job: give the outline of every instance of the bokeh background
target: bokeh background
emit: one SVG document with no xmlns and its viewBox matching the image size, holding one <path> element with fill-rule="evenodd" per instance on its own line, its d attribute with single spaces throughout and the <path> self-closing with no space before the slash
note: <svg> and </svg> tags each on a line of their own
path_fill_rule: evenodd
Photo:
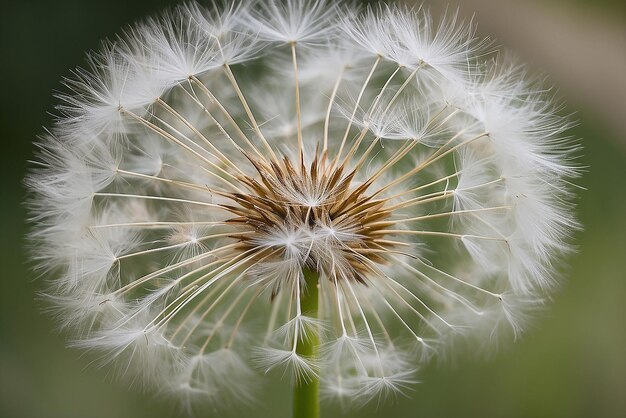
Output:
<svg viewBox="0 0 626 418">
<path fill-rule="evenodd" d="M 480 353 L 464 352 L 454 364 L 433 364 L 420 374 L 421 383 L 408 398 L 366 407 L 345 416 L 356 417 L 551 417 L 626 417 L 626 2 L 618 0 L 468 0 L 426 3 L 436 12 L 459 5 L 461 14 L 475 19 L 481 34 L 487 34 L 513 50 L 534 68 L 547 74 L 579 124 L 570 134 L 581 139 L 585 151 L 579 162 L 589 168 L 578 184 L 588 189 L 580 192 L 578 212 L 585 229 L 575 237 L 579 252 L 572 257 L 564 274 L 568 277 L 549 309 L 523 339 L 493 355 L 490 360 L 475 360 Z M 50 123 L 54 89 L 60 88 L 59 79 L 82 62 L 84 51 L 98 47 L 98 42 L 129 23 L 172 2 L 161 0 L 118 0 L 96 1 L 74 0 L 5 0 L 0 7 L 0 130 L 0 418 L 156 418 L 177 416 L 174 408 L 155 394 L 145 394 L 116 382 L 106 371 L 89 366 L 90 357 L 66 348 L 63 337 L 55 333 L 52 321 L 40 312 L 42 307 L 34 300 L 39 284 L 28 270 L 23 237 L 25 230 L 22 179 L 33 150 L 31 142 Z M 265 398 L 255 408 L 233 411 L 232 416 L 289 417 L 291 407 L 290 390 L 282 383 L 263 392 Z M 325 418 L 343 416 L 339 409 L 325 408 Z M 207 417 L 222 417 L 221 413 L 207 411 Z"/>
</svg>

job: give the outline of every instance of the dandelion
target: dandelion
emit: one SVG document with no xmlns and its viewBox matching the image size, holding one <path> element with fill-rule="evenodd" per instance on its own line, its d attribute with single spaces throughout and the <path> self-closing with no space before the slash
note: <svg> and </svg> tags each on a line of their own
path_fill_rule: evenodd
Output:
<svg viewBox="0 0 626 418">
<path fill-rule="evenodd" d="M 320 397 L 353 406 L 412 389 L 420 366 L 466 340 L 483 347 L 504 335 L 518 336 L 557 283 L 554 266 L 568 249 L 567 238 L 574 227 L 569 179 L 578 174 L 573 159 L 578 148 L 564 135 L 570 123 L 558 116 L 554 105 L 520 67 L 503 61 L 454 13 L 436 23 L 426 11 L 386 5 L 357 11 L 349 4 L 319 0 L 258 1 L 207 7 L 190 2 L 133 25 L 89 55 L 86 64 L 66 80 L 54 126 L 40 139 L 38 158 L 29 176 L 32 252 L 38 270 L 46 279 L 51 308 L 75 346 L 97 352 L 101 363 L 117 368 L 120 374 L 155 391 L 172 395 L 192 411 L 205 402 L 223 405 L 242 399 L 252 402 L 265 374 L 293 380 L 295 416 L 317 417 Z"/>
</svg>

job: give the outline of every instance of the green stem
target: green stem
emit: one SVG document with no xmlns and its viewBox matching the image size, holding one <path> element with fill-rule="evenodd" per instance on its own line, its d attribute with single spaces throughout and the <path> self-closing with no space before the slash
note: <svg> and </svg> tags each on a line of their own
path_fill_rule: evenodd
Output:
<svg viewBox="0 0 626 418">
<path fill-rule="evenodd" d="M 303 380 L 296 383 L 294 387 L 293 418 L 319 418 L 320 414 L 319 401 L 319 377 L 313 376 L 307 381 Z M 316 318 L 318 314 L 318 272 L 305 268 L 303 271 L 306 287 L 301 293 L 301 302 L 302 312 L 309 317 Z M 300 355 L 309 358 L 316 358 L 318 354 L 319 340 L 317 333 L 310 333 L 308 337 L 297 341 L 296 352 Z"/>
</svg>

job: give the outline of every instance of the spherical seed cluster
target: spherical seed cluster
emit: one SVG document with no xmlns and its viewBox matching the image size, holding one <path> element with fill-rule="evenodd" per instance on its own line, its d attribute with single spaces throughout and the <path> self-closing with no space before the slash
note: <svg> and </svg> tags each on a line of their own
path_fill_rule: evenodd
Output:
<svg viewBox="0 0 626 418">
<path fill-rule="evenodd" d="M 567 179 L 578 173 L 571 161 L 577 147 L 562 135 L 568 126 L 541 91 L 526 80 L 523 68 L 492 59 L 485 42 L 475 39 L 472 27 L 450 16 L 436 24 L 426 11 L 389 6 L 355 11 L 351 5 L 321 0 L 240 2 L 209 8 L 191 2 L 132 26 L 88 56 L 87 65 L 68 78 L 54 126 L 41 140 L 38 160 L 27 180 L 31 195 L 33 258 L 48 283 L 47 293 L 62 326 L 73 334 L 74 345 L 98 351 L 104 363 L 114 362 L 124 375 L 189 402 L 250 398 L 260 377 L 276 368 L 305 381 L 318 376 L 328 398 L 367 399 L 402 390 L 414 381 L 414 372 L 433 355 L 457 343 L 456 335 L 483 343 L 503 329 L 516 336 L 555 283 L 554 264 L 567 248 L 566 237 L 577 224 L 572 217 Z M 310 276 L 316 278 L 318 312 L 308 312 L 301 301 L 312 294 Z M 315 337 L 321 348 L 314 356 L 302 355 L 297 344 Z"/>
</svg>

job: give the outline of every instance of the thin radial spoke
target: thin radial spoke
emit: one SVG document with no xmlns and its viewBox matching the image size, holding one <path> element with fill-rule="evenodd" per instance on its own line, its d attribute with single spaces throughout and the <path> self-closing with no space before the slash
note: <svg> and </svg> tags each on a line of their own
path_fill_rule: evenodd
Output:
<svg viewBox="0 0 626 418">
<path fill-rule="evenodd" d="M 374 102 L 370 108 L 370 114 L 374 111 L 383 95 L 389 84 L 395 76 L 402 68 L 400 65 L 391 75 L 386 82 L 377 96 Z M 411 74 L 396 93 L 393 97 L 388 104 L 381 117 L 385 115 L 388 111 L 391 106 L 395 101 L 399 95 L 405 88 L 409 82 L 415 75 L 421 66 L 418 66 Z M 355 150 L 363 139 L 365 135 L 365 133 L 369 130 L 368 126 L 364 127 L 355 144 L 351 149 Z M 349 160 L 349 157 L 347 156 L 342 164 L 346 164 Z M 380 139 L 377 136 L 376 140 Z M 361 158 L 363 161 L 364 157 Z M 413 141 L 416 143 L 418 141 Z M 349 156 L 352 152 L 348 154 Z"/>
<path fill-rule="evenodd" d="M 205 340 L 199 351 L 200 354 L 204 353 L 206 349 L 218 330 L 222 328 L 227 318 L 230 314 L 237 306 L 239 302 L 246 294 L 246 289 L 241 290 L 230 304 L 226 310 L 218 320 L 213 324 L 211 332 Z M 218 297 L 208 309 L 203 313 L 199 322 L 202 322 L 208 315 L 211 311 L 220 301 L 224 295 L 228 293 L 229 290 L 236 285 L 243 274 L 237 277 L 237 280 L 233 280 L 229 285 Z"/>
<path fill-rule="evenodd" d="M 433 181 L 429 183 L 418 186 L 414 188 L 408 189 L 393 195 L 388 198 L 389 200 L 393 200 L 401 197 L 407 194 L 414 193 L 416 192 L 438 184 L 444 181 L 448 182 L 449 180 L 458 176 L 463 173 L 464 170 L 459 170 L 446 176 Z M 389 189 L 385 185 L 385 190 Z M 382 191 L 379 191 L 378 194 L 382 193 Z"/>
<path fill-rule="evenodd" d="M 376 322 L 379 328 L 384 336 L 387 343 L 392 348 L 394 344 L 392 339 L 377 311 L 367 295 L 364 292 L 363 296 L 363 300 L 367 306 L 369 311 Z"/>
<path fill-rule="evenodd" d="M 185 343 L 210 312 L 215 305 L 220 301 L 235 284 L 239 282 L 254 265 L 252 264 L 247 267 L 234 278 L 226 289 L 220 292 L 220 294 L 207 310 L 205 310 L 194 326 L 189 330 L 182 342 L 181 345 L 184 345 Z M 246 264 L 248 262 L 261 254 L 265 250 L 261 250 L 258 254 L 252 254 L 242 259 L 239 256 L 234 259 L 240 258 L 241 259 L 232 264 L 226 269 L 215 276 L 202 286 L 196 294 L 196 296 L 210 286 L 216 281 L 223 277 L 227 274 Z M 272 252 L 260 258 L 259 262 L 263 261 L 274 254 L 276 252 Z M 209 299 L 208 294 L 202 301 L 197 304 L 198 307 L 203 305 Z"/>
<path fill-rule="evenodd" d="M 394 165 L 410 152 L 420 142 L 414 139 L 407 139 L 404 146 L 399 149 L 390 159 L 388 162 L 375 173 L 370 176 L 366 183 L 370 185 L 387 170 Z M 421 165 L 395 180 L 379 189 L 371 195 L 372 198 L 377 196 L 412 175 L 417 173 L 430 164 L 440 158 L 455 150 L 456 147 L 447 151 L 442 155 L 436 158 L 432 161 L 426 161 Z M 369 148 L 361 158 L 356 167 L 360 167 L 371 150 Z M 444 147 L 455 139 L 460 133 L 450 139 Z M 429 159 L 437 155 L 442 148 L 439 148 Z M 443 125 L 447 119 L 443 121 L 436 127 L 432 128 L 433 129 Z M 364 128 L 359 140 L 363 139 L 363 133 L 368 128 Z M 474 138 L 468 142 L 468 143 L 476 139 L 478 138 Z M 429 124 L 433 121 L 431 120 Z"/>
<path fill-rule="evenodd" d="M 501 301 L 502 299 L 502 295 L 497 293 L 492 292 L 488 290 L 475 285 L 467 281 L 450 274 L 444 271 L 426 263 L 421 260 L 418 260 L 421 264 L 430 269 L 435 271 L 440 274 L 458 283 L 488 295 L 492 297 L 496 298 Z"/>
<path fill-rule="evenodd" d="M 214 285 L 212 289 L 204 296 L 202 300 L 195 304 L 193 308 L 177 326 L 175 330 L 170 337 L 171 341 L 175 341 L 175 340 L 178 335 L 183 329 L 184 327 L 204 305 L 207 301 L 211 299 L 217 292 L 221 291 L 221 288 L 227 283 L 224 281 L 220 281 Z M 182 339 L 184 340 L 179 343 L 180 346 L 184 346 L 186 339 Z"/>
<path fill-rule="evenodd" d="M 157 121 L 173 132 L 189 142 L 204 152 L 210 155 L 210 156 L 219 160 L 219 158 L 212 153 L 201 146 L 168 123 L 156 115 L 152 114 L 155 120 Z M 221 173 L 225 176 L 239 182 L 239 178 L 235 175 L 227 171 L 225 168 L 221 167 L 215 163 L 209 162 L 208 164 L 215 169 Z M 225 178 L 202 166 L 203 169 L 214 177 L 223 182 L 227 184 L 239 192 L 242 191 Z"/>
<path fill-rule="evenodd" d="M 392 258 L 399 263 L 411 272 L 417 275 L 427 282 L 432 286 L 436 288 L 441 294 L 446 295 L 456 300 L 477 315 L 484 313 L 477 308 L 469 301 L 464 297 L 460 295 L 452 290 L 442 285 L 423 272 L 396 257 Z"/>
<path fill-rule="evenodd" d="M 326 153 L 328 150 L 328 145 L 329 125 L 331 110 L 334 103 L 337 92 L 340 84 L 342 80 L 345 69 L 346 68 L 342 66 L 340 70 L 339 75 L 334 85 L 329 102 L 326 113 L 324 125 L 323 149 L 323 153 Z"/>
<path fill-rule="evenodd" d="M 292 351 L 295 355 L 297 349 L 297 345 L 299 340 L 299 326 L 300 324 L 298 320 L 302 314 L 301 308 L 300 281 L 299 276 L 295 281 L 294 286 L 295 284 L 296 306 L 296 314 L 294 318 L 292 318 L 296 320 L 294 326 L 294 334 Z"/>
<path fill-rule="evenodd" d="M 138 309 L 130 315 L 124 318 L 121 322 L 117 323 L 115 329 L 118 329 L 129 323 L 130 321 L 139 315 L 151 306 L 155 302 L 159 299 L 157 298 L 148 303 L 143 303 L 140 309 Z M 185 298 L 189 296 L 189 293 L 195 289 L 190 290 L 182 293 L 175 299 L 177 301 Z M 143 331 L 146 332 L 151 329 L 155 328 L 151 322 L 144 327 Z"/>
<path fill-rule="evenodd" d="M 88 228 L 92 229 L 115 228 L 123 227 L 130 228 L 142 228 L 169 229 L 173 226 L 217 226 L 215 225 L 224 226 L 231 226 L 233 225 L 223 221 L 147 221 L 145 222 L 133 222 L 125 223 L 103 224 L 93 225 Z"/>
<path fill-rule="evenodd" d="M 380 296 L 380 298 L 384 303 L 390 310 L 400 321 L 407 330 L 415 337 L 417 341 L 423 344 L 425 340 L 414 331 L 396 310 L 389 302 L 385 296 L 376 286 L 372 286 L 377 292 Z M 374 309 L 372 306 L 371 310 L 374 311 Z M 381 322 L 381 326 L 383 326 L 382 324 Z"/>
<path fill-rule="evenodd" d="M 279 292 L 276 296 L 272 302 L 272 308 L 265 335 L 264 340 L 264 344 L 267 344 L 270 339 L 276 323 L 279 311 L 279 309 L 283 306 L 282 303 L 283 292 Z"/>
<path fill-rule="evenodd" d="M 117 257 L 117 261 L 123 260 L 138 256 L 149 254 L 156 252 L 179 248 L 187 246 L 192 245 L 191 242 L 182 242 L 184 243 L 175 244 L 161 247 L 157 247 L 146 250 L 136 252 L 122 255 Z M 197 238 L 196 241 L 201 242 L 207 240 L 223 237 L 235 237 L 244 235 L 254 233 L 254 231 L 246 231 L 242 232 L 230 232 L 214 234 Z"/>
<path fill-rule="evenodd" d="M 376 281 L 370 280 L 371 285 L 374 287 L 381 283 L 387 286 L 394 294 L 402 302 L 411 310 L 432 329 L 439 334 L 440 332 L 423 314 L 416 310 L 416 308 L 405 299 L 390 285 L 389 281 L 395 282 L 392 278 L 385 274 L 379 267 L 366 257 L 356 254 L 362 262 L 370 267 L 372 272 L 381 280 Z M 425 304 L 422 300 L 407 289 L 408 292 L 423 306 L 430 312 L 445 323 L 449 325 L 446 321 L 441 318 Z M 378 288 L 377 292 L 381 292 Z M 403 286 L 400 283 L 399 286 Z"/>
<path fill-rule="evenodd" d="M 488 137 L 489 133 L 488 132 L 484 132 L 462 142 L 440 154 L 441 151 L 448 145 L 458 138 L 465 131 L 461 131 L 453 136 L 449 141 L 437 150 L 422 163 L 393 181 L 384 187 L 375 192 L 373 196 L 376 196 L 382 193 L 388 189 L 404 181 L 423 170 L 425 168 L 459 148 L 470 144 L 484 137 Z"/>
<path fill-rule="evenodd" d="M 465 187 L 458 189 L 444 190 L 416 197 L 403 202 L 401 202 L 386 208 L 389 210 L 394 210 L 398 209 L 426 203 L 431 203 L 435 201 L 451 197 L 455 195 L 455 193 L 471 190 L 473 190 L 495 184 L 502 181 L 502 177 L 494 180 L 477 185 Z"/>
<path fill-rule="evenodd" d="M 472 214 L 484 212 L 503 210 L 507 210 L 512 208 L 512 206 L 495 206 L 497 207 L 492 207 L 476 209 L 459 210 L 439 213 L 432 214 L 409 218 L 377 222 L 372 223 L 367 225 L 370 227 L 374 227 L 382 225 L 396 224 L 420 221 L 437 218 L 457 215 L 464 214 Z"/>
<path fill-rule="evenodd" d="M 383 95 L 389 84 L 395 76 L 402 68 L 400 65 L 390 76 L 385 83 L 376 98 L 374 102 L 370 108 L 370 114 L 374 111 Z M 385 115 L 393 103 L 404 89 L 412 77 L 417 73 L 418 67 L 410 76 L 404 83 L 396 93 L 388 104 L 386 108 L 381 116 Z M 342 164 L 346 164 L 349 160 L 349 156 L 356 150 L 363 139 L 365 135 L 369 129 L 367 126 L 362 129 L 361 133 L 353 146 L 351 152 L 347 155 Z M 351 122 L 352 122 L 358 106 L 358 100 L 357 104 L 351 118 Z M 341 147 L 338 157 L 341 153 L 342 148 Z M 350 128 L 351 124 L 347 127 Z M 377 141 L 380 138 L 376 138 Z"/>
<path fill-rule="evenodd" d="M 228 267 L 224 269 L 209 279 L 207 278 L 215 273 L 215 271 L 208 274 L 195 281 L 181 290 L 184 292 L 190 288 L 195 288 L 190 297 L 185 299 L 182 303 L 175 307 L 173 309 L 165 318 L 162 318 L 158 326 L 164 325 L 163 320 L 169 321 L 188 304 L 195 299 L 214 283 L 253 260 L 259 254 L 254 254 L 237 261 L 231 261 L 219 267 L 223 268 L 226 264 Z M 166 312 L 174 306 L 170 303 L 158 314 L 152 322 L 153 323 Z M 247 267 L 238 275 L 236 279 L 241 277 L 254 265 L 252 264 Z M 197 282 L 207 280 L 204 284 L 198 285 Z M 240 257 L 236 257 L 235 260 Z"/>
<path fill-rule="evenodd" d="M 181 141 L 173 135 L 167 132 L 161 128 L 141 117 L 131 112 L 124 110 L 123 112 L 143 125 L 165 138 L 175 143 L 194 155 L 212 167 L 216 168 L 219 171 L 236 180 L 238 179 L 196 151 Z M 224 178 L 210 171 L 208 171 L 218 179 L 225 182 L 229 185 L 237 190 L 240 190 L 238 188 Z"/>
<path fill-rule="evenodd" d="M 376 108 L 377 107 L 380 100 L 383 96 L 386 90 L 393 79 L 397 74 L 403 67 L 402 66 L 398 66 L 387 79 L 380 91 L 377 95 L 373 103 L 370 107 L 369 114 L 373 113 Z"/>
<path fill-rule="evenodd" d="M 279 162 L 272 148 L 262 133 L 258 124 L 247 102 L 243 93 L 240 88 L 232 71 L 229 65 L 225 65 L 224 69 L 228 78 L 235 89 L 237 94 L 244 109 L 255 131 L 262 141 L 274 162 Z"/>
<path fill-rule="evenodd" d="M 377 67 L 381 60 L 381 56 L 377 56 L 377 57 L 366 79 L 363 84 L 356 101 L 355 106 L 352 113 L 344 134 L 335 158 L 333 164 L 331 164 L 333 170 L 335 167 L 335 165 L 341 155 L 347 139 L 350 129 L 352 125 L 361 100 L 364 93 Z"/>
<path fill-rule="evenodd" d="M 457 239 L 461 239 L 468 238 L 485 240 L 505 242 L 507 240 L 499 237 L 492 237 L 470 234 L 462 234 L 438 231 L 431 231 L 409 230 L 378 230 L 370 233 L 372 235 L 385 235 L 389 234 L 408 235 L 420 235 L 427 236 L 448 237 Z"/>
<path fill-rule="evenodd" d="M 304 168 L 303 153 L 302 128 L 301 123 L 301 107 L 300 92 L 298 74 L 298 69 L 296 49 L 296 43 L 292 41 L 291 45 L 292 59 L 294 71 L 295 89 L 295 107 L 296 111 L 297 133 L 298 153 L 300 161 L 300 167 Z"/>
<path fill-rule="evenodd" d="M 234 243 L 206 252 L 190 258 L 157 270 L 143 276 L 120 288 L 113 292 L 113 295 L 121 295 L 152 279 L 180 268 L 185 267 L 193 263 L 201 261 L 209 257 L 215 257 L 215 254 L 225 251 L 229 251 L 239 244 Z M 195 273 L 212 266 L 217 262 L 204 265 L 190 273 Z"/>
<path fill-rule="evenodd" d="M 455 189 L 450 190 L 444 190 L 420 196 L 386 207 L 387 210 L 394 211 L 398 209 L 434 202 L 442 200 L 447 199 L 455 195 Z"/>
<path fill-rule="evenodd" d="M 352 145 L 348 152 L 341 163 L 340 166 L 346 167 L 348 162 L 349 162 L 358 149 L 362 142 L 368 132 L 368 128 L 366 127 L 361 130 L 358 137 L 354 140 Z M 364 156 L 360 160 L 360 164 L 365 161 L 364 157 L 368 155 L 371 151 L 380 138 L 376 137 L 372 142 L 366 151 Z M 337 155 L 334 160 L 337 161 L 340 155 Z M 358 163 L 355 168 L 357 168 L 360 166 Z"/>
<path fill-rule="evenodd" d="M 230 270 L 233 265 L 237 264 L 241 260 L 248 262 L 252 260 L 256 257 L 261 255 L 264 250 L 260 250 L 257 248 L 252 248 L 242 253 L 238 254 L 229 260 L 225 263 L 221 265 L 216 269 L 198 278 L 192 282 L 187 285 L 187 288 L 203 282 L 209 277 L 216 274 L 221 274 L 221 270 L 226 269 Z"/>
<path fill-rule="evenodd" d="M 235 164 L 229 159 L 210 142 L 196 127 L 183 116 L 173 108 L 166 102 L 159 98 L 157 102 L 167 110 L 171 114 L 178 119 L 183 123 L 190 129 L 200 138 L 206 143 L 217 156 L 221 162 L 229 166 L 237 171 L 241 175 L 246 175 L 239 168 L 236 164 Z"/>
<path fill-rule="evenodd" d="M 339 317 L 339 320 L 342 331 L 342 336 L 347 336 L 347 332 L 345 327 L 343 315 L 342 310 L 343 310 L 342 305 L 340 302 L 340 298 L 338 280 L 336 276 L 336 273 L 332 273 L 335 274 L 335 280 L 333 284 L 335 288 L 335 297 L 337 305 L 337 309 Z"/>
<path fill-rule="evenodd" d="M 222 132 L 229 138 L 231 138 L 226 132 L 222 125 L 214 117 L 209 110 L 198 98 L 193 87 L 193 83 L 199 86 L 202 91 L 209 99 L 212 103 L 216 104 L 222 113 L 237 132 L 237 133 L 243 140 L 255 153 L 260 158 L 265 161 L 263 154 L 257 149 L 240 127 L 229 112 L 201 81 L 194 76 L 189 81 L 189 88 L 191 89 L 192 93 L 191 93 L 184 88 L 183 89 L 192 99 L 198 106 L 202 107 L 204 111 L 219 127 Z M 241 148 L 231 139 L 231 141 L 237 149 L 241 150 Z"/>
<path fill-rule="evenodd" d="M 130 171 L 117 168 L 116 172 L 120 174 L 130 176 L 147 179 L 170 184 L 174 185 L 178 187 L 187 188 L 219 195 L 226 195 L 227 193 L 223 191 L 217 190 L 209 187 L 205 185 L 200 185 L 193 183 L 185 182 L 166 178 Z"/>
<path fill-rule="evenodd" d="M 442 317 L 432 308 L 420 298 L 400 283 L 387 275 L 384 275 L 388 280 L 382 281 L 387 287 L 399 297 L 404 300 L 404 299 L 391 285 L 392 283 L 404 291 L 420 304 L 427 311 L 448 327 L 451 329 L 455 329 L 455 326 L 450 323 Z M 422 319 L 426 320 L 424 316 L 420 314 Z M 405 301 L 408 305 L 413 306 L 407 301 Z"/>
<path fill-rule="evenodd" d="M 408 140 L 406 144 L 405 144 L 380 168 L 367 179 L 366 184 L 370 185 L 375 181 L 388 169 L 393 166 L 405 156 L 418 144 L 416 141 Z"/>
<path fill-rule="evenodd" d="M 256 301 L 261 291 L 261 288 L 253 294 L 248 303 L 243 310 L 236 323 L 229 339 L 225 346 L 226 349 L 230 348 L 232 345 L 243 320 L 245 316 L 254 302 Z"/>
<path fill-rule="evenodd" d="M 381 374 L 381 377 L 385 375 L 384 371 L 382 368 L 382 363 L 380 360 L 380 356 L 377 345 L 373 336 L 370 325 L 359 301 L 357 296 L 352 287 L 349 280 L 346 280 L 341 283 L 345 282 L 351 294 L 362 319 L 363 319 L 367 333 L 378 361 L 379 370 Z"/>
<path fill-rule="evenodd" d="M 418 71 L 423 67 L 423 63 L 419 65 L 418 65 L 415 70 L 411 72 L 411 73 L 404 82 L 389 102 L 383 112 L 384 116 L 389 110 L 395 101 L 413 78 L 414 78 Z"/>
<path fill-rule="evenodd" d="M 142 199 L 151 200 L 155 200 L 179 203 L 183 203 L 202 206 L 210 207 L 226 211 L 230 211 L 228 209 L 220 205 L 207 202 L 198 201 L 192 200 L 167 197 L 163 196 L 141 195 L 134 194 L 114 193 L 99 192 L 94 194 L 94 196 L 107 197 L 130 198 Z"/>
</svg>

